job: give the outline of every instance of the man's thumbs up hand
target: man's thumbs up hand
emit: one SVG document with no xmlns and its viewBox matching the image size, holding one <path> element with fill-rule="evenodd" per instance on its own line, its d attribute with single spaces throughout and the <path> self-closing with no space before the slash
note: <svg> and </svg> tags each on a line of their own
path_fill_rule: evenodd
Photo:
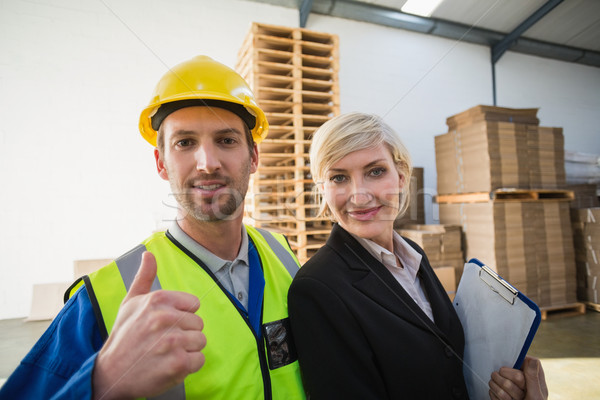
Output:
<svg viewBox="0 0 600 400">
<path fill-rule="evenodd" d="M 149 397 L 158 395 L 184 380 L 186 376 L 199 370 L 204 363 L 204 355 L 200 352 L 206 346 L 206 338 L 202 332 L 203 320 L 195 314 L 200 305 L 198 298 L 188 293 L 162 290 L 150 292 L 152 285 L 157 273 L 157 264 L 154 255 L 149 252 L 144 252 L 140 267 L 129 290 L 120 307 L 112 332 L 97 357 L 93 374 L 93 397 L 99 399 Z"/>
</svg>

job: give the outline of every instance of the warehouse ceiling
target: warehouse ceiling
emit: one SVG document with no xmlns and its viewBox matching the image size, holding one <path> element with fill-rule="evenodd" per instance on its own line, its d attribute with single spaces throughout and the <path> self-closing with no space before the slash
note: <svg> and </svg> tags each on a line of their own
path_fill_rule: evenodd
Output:
<svg viewBox="0 0 600 400">
<path fill-rule="evenodd" d="M 400 11 L 407 0 L 253 0 L 261 2 L 300 9 L 300 25 L 310 20 L 310 14 L 321 14 L 362 21 L 444 37 L 489 46 L 492 50 L 492 63 L 497 62 L 505 51 L 512 51 L 565 61 L 600 67 L 600 0 L 443 0 L 429 17 L 414 16 Z"/>
</svg>

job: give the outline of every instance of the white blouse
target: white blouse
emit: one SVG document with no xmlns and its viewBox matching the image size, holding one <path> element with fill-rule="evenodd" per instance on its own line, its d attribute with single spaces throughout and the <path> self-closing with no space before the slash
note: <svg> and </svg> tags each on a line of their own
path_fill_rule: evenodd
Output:
<svg viewBox="0 0 600 400">
<path fill-rule="evenodd" d="M 369 253 L 384 265 L 426 315 L 434 322 L 434 319 L 430 303 L 417 274 L 421 263 L 422 255 L 409 245 L 398 233 L 394 231 L 393 238 L 394 254 L 371 240 L 359 237 L 353 234 L 351 234 Z M 403 267 L 397 267 L 396 256 L 399 259 Z"/>
</svg>

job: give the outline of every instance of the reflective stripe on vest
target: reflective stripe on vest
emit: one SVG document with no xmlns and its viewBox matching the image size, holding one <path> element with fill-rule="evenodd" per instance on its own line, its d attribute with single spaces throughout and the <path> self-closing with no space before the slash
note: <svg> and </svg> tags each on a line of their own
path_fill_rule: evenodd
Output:
<svg viewBox="0 0 600 400">
<path fill-rule="evenodd" d="M 146 250 L 146 246 L 144 244 L 140 244 L 122 256 L 115 260 L 115 261 L 120 273 L 127 292 L 128 292 L 139 269 L 141 263 L 142 255 Z M 156 276 L 149 291 L 161 290 L 161 286 Z"/>
<path fill-rule="evenodd" d="M 255 228 L 264 238 L 277 257 L 279 258 L 292 278 L 294 278 L 299 269 L 299 267 L 296 262 L 290 254 L 272 234 L 272 233 L 266 230 L 258 228 Z"/>
<path fill-rule="evenodd" d="M 183 382 L 166 391 L 166 392 L 154 397 L 148 398 L 148 400 L 185 400 L 186 398 L 185 390 L 185 386 Z"/>
</svg>

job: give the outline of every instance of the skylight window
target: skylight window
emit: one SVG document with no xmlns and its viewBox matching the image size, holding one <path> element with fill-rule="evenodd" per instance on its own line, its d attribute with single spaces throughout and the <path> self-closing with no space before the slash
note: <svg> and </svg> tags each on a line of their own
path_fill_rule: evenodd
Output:
<svg viewBox="0 0 600 400">
<path fill-rule="evenodd" d="M 427 17 L 431 16 L 434 11 L 440 4 L 444 0 L 409 0 L 401 7 L 401 11 L 407 13 Z"/>
</svg>

